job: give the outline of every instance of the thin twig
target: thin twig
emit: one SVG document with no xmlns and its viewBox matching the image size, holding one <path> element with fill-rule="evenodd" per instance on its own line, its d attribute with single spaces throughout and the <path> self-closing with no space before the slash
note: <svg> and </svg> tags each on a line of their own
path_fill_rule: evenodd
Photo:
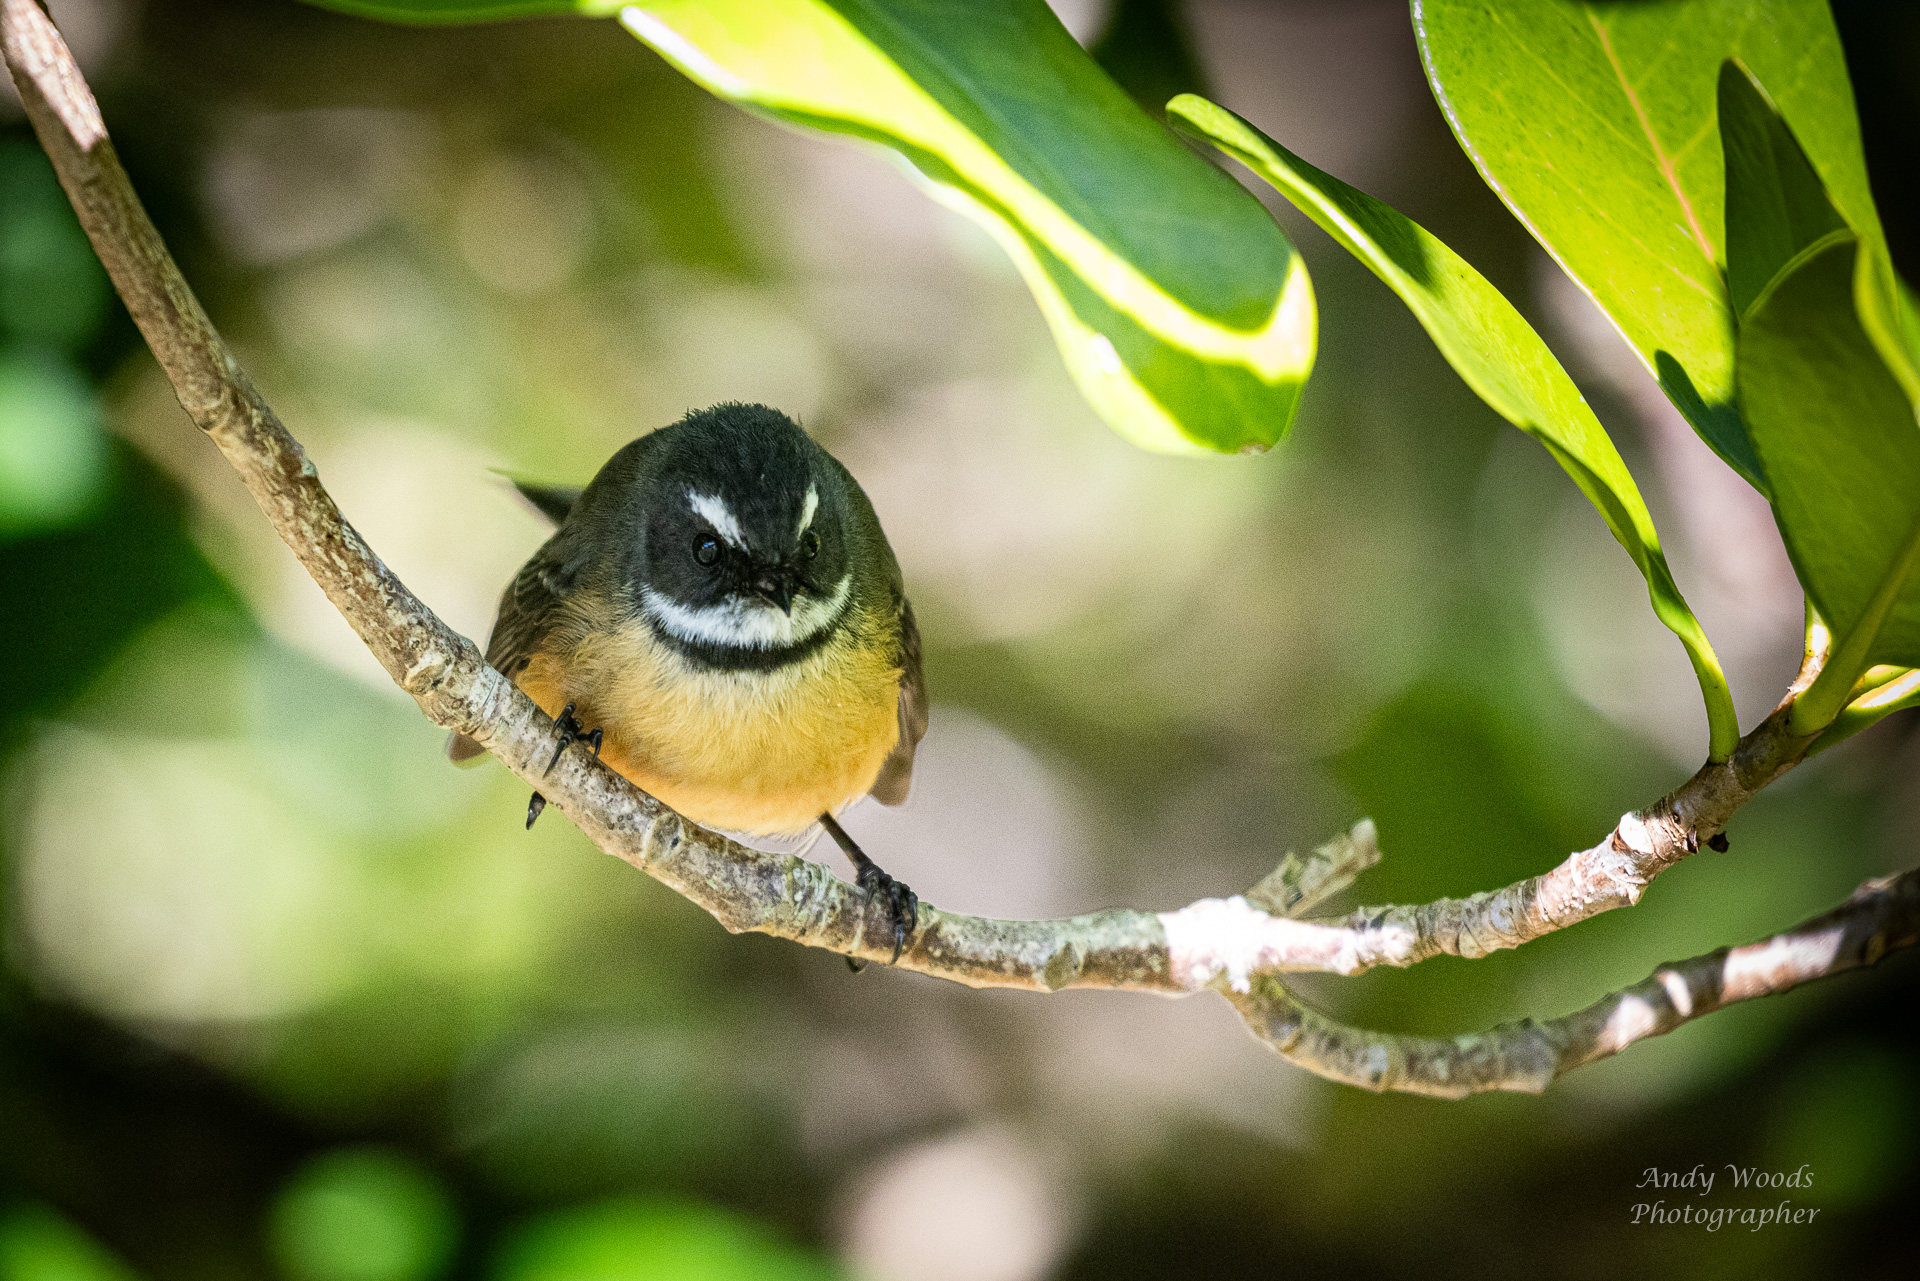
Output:
<svg viewBox="0 0 1920 1281">
<path fill-rule="evenodd" d="M 1407 1036 L 1349 1027 L 1311 1008 L 1276 975 L 1257 977 L 1246 991 L 1227 994 L 1257 1036 L 1288 1061 L 1334 1080 L 1376 1091 L 1400 1091 L 1450 1099 L 1493 1090 L 1538 1093 L 1560 1075 L 1734 1003 L 1783 992 L 1808 981 L 1875 964 L 1886 953 L 1920 943 L 1920 869 L 1863 884 L 1844 905 L 1771 938 L 1658 967 L 1650 977 L 1571 1014 L 1539 1023 L 1527 1018 L 1478 1034 L 1445 1038 Z"/>
<path fill-rule="evenodd" d="M 0 35 L 20 96 L 91 241 L 188 413 L 238 471 L 267 519 L 385 668 L 433 722 L 473 737 L 539 790 L 602 850 L 634 865 L 698 904 L 731 932 L 757 931 L 866 959 L 892 955 L 884 928 L 868 940 L 866 903 L 860 891 L 809 861 L 744 848 L 689 822 L 584 753 L 568 753 L 550 775 L 545 770 L 555 739 L 554 723 L 408 590 L 375 556 L 333 503 L 306 456 L 233 359 L 151 225 L 113 151 L 96 104 L 60 36 L 33 0 L 0 0 Z M 1706 767 L 1651 810 L 1625 816 L 1608 839 L 1539 877 L 1468 899 L 1363 910 L 1329 922 L 1294 917 L 1377 859 L 1369 825 L 1300 863 L 1290 859 L 1245 897 L 1204 900 L 1167 914 L 1121 909 L 1046 921 L 1006 921 L 949 913 L 922 903 L 916 934 L 899 967 L 970 985 L 1052 990 L 1070 986 L 1184 992 L 1214 988 L 1230 992 L 1258 1029 L 1284 1006 L 1274 974 L 1318 970 L 1352 975 L 1379 964 L 1405 966 L 1441 952 L 1471 957 L 1514 945 L 1636 899 L 1650 879 L 1712 838 L 1741 803 L 1804 756 L 1807 740 L 1791 737 L 1778 713 L 1745 738 L 1731 761 Z M 1448 1053 L 1465 1065 L 1485 1056 L 1472 1037 Z M 1300 1054 L 1301 1063 L 1322 1072 L 1332 1058 Z M 1439 1057 L 1427 1075 L 1461 1074 Z"/>
</svg>

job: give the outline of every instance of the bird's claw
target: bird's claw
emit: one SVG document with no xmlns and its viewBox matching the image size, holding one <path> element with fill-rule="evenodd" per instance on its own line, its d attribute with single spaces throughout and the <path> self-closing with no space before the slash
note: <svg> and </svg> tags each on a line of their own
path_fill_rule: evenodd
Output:
<svg viewBox="0 0 1920 1281">
<path fill-rule="evenodd" d="M 877 901 L 884 907 L 893 944 L 891 963 L 897 963 L 902 951 L 911 940 L 916 930 L 919 901 L 916 893 L 904 883 L 892 877 L 870 860 L 866 860 L 859 868 L 856 882 L 862 891 L 869 907 Z"/>
<path fill-rule="evenodd" d="M 586 742 L 591 746 L 595 760 L 601 756 L 604 732 L 603 727 L 597 727 L 589 732 L 583 732 L 583 726 L 574 715 L 576 704 L 569 702 L 555 721 L 560 734 L 555 749 L 543 774 L 550 774 L 567 747 L 576 742 Z M 529 799 L 525 829 L 530 830 L 545 808 L 547 800 L 536 790 Z"/>
<path fill-rule="evenodd" d="M 574 743 L 582 741 L 590 743 L 596 760 L 600 756 L 603 739 L 603 728 L 597 727 L 588 733 L 574 714 L 576 703 L 568 702 L 556 720 L 559 737 L 548 765 L 543 773 L 550 774 L 565 750 Z"/>
</svg>

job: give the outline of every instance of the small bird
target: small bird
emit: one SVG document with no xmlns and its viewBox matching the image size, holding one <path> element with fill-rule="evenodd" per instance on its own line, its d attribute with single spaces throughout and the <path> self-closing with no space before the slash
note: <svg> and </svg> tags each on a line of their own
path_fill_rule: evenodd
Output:
<svg viewBox="0 0 1920 1281">
<path fill-rule="evenodd" d="M 572 743 L 585 741 L 614 771 L 696 823 L 802 848 L 818 823 L 847 852 L 868 902 L 884 906 L 896 961 L 917 924 L 918 896 L 867 858 L 835 819 L 840 810 L 865 794 L 895 806 L 907 797 L 915 750 L 928 725 L 920 639 L 897 562 L 867 497 L 846 469 L 787 416 L 763 405 L 728 403 L 695 412 L 620 448 L 583 490 L 518 484 L 558 528 L 503 592 L 485 658 L 556 720 L 562 733 L 552 761 Z M 485 750 L 456 733 L 447 744 L 451 759 L 464 763 Z M 529 804 L 529 828 L 545 804 L 537 791 Z"/>
</svg>

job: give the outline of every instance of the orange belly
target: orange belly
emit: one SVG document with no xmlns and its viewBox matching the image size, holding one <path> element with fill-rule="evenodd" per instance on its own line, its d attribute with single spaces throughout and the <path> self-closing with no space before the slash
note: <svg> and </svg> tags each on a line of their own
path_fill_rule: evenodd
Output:
<svg viewBox="0 0 1920 1281">
<path fill-rule="evenodd" d="M 572 701 L 581 725 L 604 730 L 602 760 L 633 783 L 695 822 L 756 834 L 794 833 L 869 791 L 898 736 L 897 706 L 900 671 L 891 660 L 893 645 L 879 642 L 871 627 L 851 626 L 805 660 L 773 672 L 708 670 L 692 666 L 640 624 L 619 633 L 591 631 L 564 649 L 535 655 L 516 683 L 550 716 Z"/>
</svg>

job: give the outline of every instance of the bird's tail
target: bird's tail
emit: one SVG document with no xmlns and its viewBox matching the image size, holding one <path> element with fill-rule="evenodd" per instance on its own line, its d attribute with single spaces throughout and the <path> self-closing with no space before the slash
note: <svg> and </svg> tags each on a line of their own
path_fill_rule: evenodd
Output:
<svg viewBox="0 0 1920 1281">
<path fill-rule="evenodd" d="M 579 486 L 537 484 L 496 469 L 496 473 L 504 476 L 531 505 L 557 527 L 565 520 L 584 489 Z"/>
</svg>

